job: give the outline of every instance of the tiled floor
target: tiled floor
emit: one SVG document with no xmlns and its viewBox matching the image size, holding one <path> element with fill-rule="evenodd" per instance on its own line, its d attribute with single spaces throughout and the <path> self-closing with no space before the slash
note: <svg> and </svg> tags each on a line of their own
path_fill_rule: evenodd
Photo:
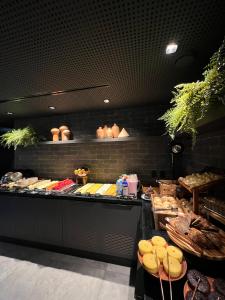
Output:
<svg viewBox="0 0 225 300">
<path fill-rule="evenodd" d="M 134 290 L 129 284 L 130 269 L 126 267 L 90 260 L 62 254 L 6 243 L 0 242 L 0 300 L 94 300 L 129 300 L 134 299 Z"/>
</svg>

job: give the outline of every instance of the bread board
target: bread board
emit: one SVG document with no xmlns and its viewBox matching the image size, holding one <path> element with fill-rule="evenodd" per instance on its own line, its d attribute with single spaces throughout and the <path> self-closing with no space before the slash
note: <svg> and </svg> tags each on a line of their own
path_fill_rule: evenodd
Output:
<svg viewBox="0 0 225 300">
<path fill-rule="evenodd" d="M 178 237 L 169 230 L 167 230 L 167 233 L 171 240 L 178 246 L 185 251 L 189 253 L 198 257 L 201 257 L 210 260 L 220 261 L 225 260 L 225 254 L 223 254 L 216 250 L 203 250 L 202 252 L 198 251 L 197 251 L 190 246 L 192 245 L 188 245 L 181 240 L 177 238 Z"/>
</svg>

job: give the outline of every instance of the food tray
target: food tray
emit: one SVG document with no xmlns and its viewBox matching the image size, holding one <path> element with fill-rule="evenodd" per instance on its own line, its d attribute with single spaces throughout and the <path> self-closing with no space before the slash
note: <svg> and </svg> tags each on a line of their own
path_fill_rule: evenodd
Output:
<svg viewBox="0 0 225 300">
<path fill-rule="evenodd" d="M 185 244 L 174 235 L 171 231 L 167 230 L 167 233 L 171 240 L 182 249 L 187 252 L 196 256 L 206 258 L 204 259 L 212 260 L 221 261 L 225 260 L 225 254 L 223 254 L 216 250 L 205 250 L 205 249 L 200 252 L 193 250 L 190 244 L 190 248 L 185 242 Z"/>
<path fill-rule="evenodd" d="M 180 179 L 178 180 L 179 184 L 185 188 L 190 192 L 192 193 L 194 190 L 203 191 L 207 190 L 208 189 L 212 186 L 219 184 L 225 181 L 225 178 L 223 178 L 213 181 L 210 182 L 203 185 L 197 186 L 192 188 L 187 185 L 181 180 Z"/>
<path fill-rule="evenodd" d="M 186 260 L 183 260 L 182 263 L 182 272 L 180 276 L 175 278 L 171 277 L 170 278 L 171 281 L 177 281 L 183 278 L 185 275 L 187 271 L 187 264 Z M 137 254 L 139 262 L 142 266 L 148 273 L 154 277 L 159 278 L 159 274 L 158 273 L 156 274 L 152 273 L 145 267 L 143 263 L 143 259 L 142 255 L 141 255 L 138 250 Z M 160 264 L 159 271 L 161 279 L 165 281 L 169 281 L 169 278 L 167 274 L 164 270 L 162 264 Z"/>
</svg>

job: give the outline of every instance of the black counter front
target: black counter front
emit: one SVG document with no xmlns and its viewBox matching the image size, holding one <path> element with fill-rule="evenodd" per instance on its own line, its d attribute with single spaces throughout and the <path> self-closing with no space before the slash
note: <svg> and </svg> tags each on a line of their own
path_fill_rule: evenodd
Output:
<svg viewBox="0 0 225 300">
<path fill-rule="evenodd" d="M 49 195 L 31 194 L 11 192 L 0 192 L 0 237 L 3 239 L 12 239 L 20 242 L 44 246 L 54 250 L 74 253 L 78 255 L 128 265 L 132 265 L 136 259 L 137 231 L 142 202 L 141 200 L 124 200 L 113 198 L 57 195 Z"/>
</svg>

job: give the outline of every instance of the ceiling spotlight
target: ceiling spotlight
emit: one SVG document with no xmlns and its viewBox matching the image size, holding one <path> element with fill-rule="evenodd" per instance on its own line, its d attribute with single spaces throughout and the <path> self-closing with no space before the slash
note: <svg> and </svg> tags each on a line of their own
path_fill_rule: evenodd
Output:
<svg viewBox="0 0 225 300">
<path fill-rule="evenodd" d="M 55 110 L 57 108 L 54 106 L 49 106 L 48 108 L 51 110 Z"/>
<path fill-rule="evenodd" d="M 13 115 L 13 113 L 11 112 L 7 112 L 7 115 Z"/>
<path fill-rule="evenodd" d="M 179 46 L 175 43 L 171 43 L 167 45 L 166 50 L 166 54 L 172 54 L 176 52 L 178 47 Z"/>
<path fill-rule="evenodd" d="M 105 99 L 104 102 L 105 103 L 107 104 L 111 101 L 109 99 Z"/>
</svg>

